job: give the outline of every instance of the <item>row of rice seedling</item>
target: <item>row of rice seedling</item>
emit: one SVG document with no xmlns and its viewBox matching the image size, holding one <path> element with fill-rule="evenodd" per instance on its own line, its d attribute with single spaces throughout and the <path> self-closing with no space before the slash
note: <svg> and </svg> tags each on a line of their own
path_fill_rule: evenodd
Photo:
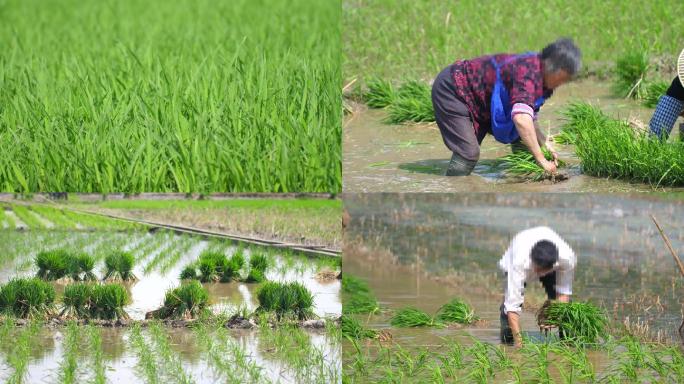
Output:
<svg viewBox="0 0 684 384">
<path fill-rule="evenodd" d="M 219 3 L 207 0 L 171 2 L 157 0 L 143 5 L 133 0 L 124 0 L 119 7 L 102 8 L 99 3 L 78 3 L 65 6 L 64 1 L 48 4 L 38 1 L 13 2 L 4 7 L 7 22 L 0 26 L 0 40 L 18 42 L 4 47 L 5 70 L 0 81 L 0 105 L 12 105 L 0 114 L 0 190 L 9 192 L 66 191 L 109 193 L 151 191 L 208 192 L 219 191 L 280 192 L 297 191 L 326 192 L 341 191 L 340 2 L 281 1 L 267 0 L 263 5 L 241 0 Z M 41 34 L 35 32 L 36 19 L 41 21 Z M 63 25 L 79 25 L 73 29 L 65 29 Z"/>
<path fill-rule="evenodd" d="M 79 229 L 79 225 L 65 214 L 63 210 L 61 209 L 50 207 L 36 204 L 31 206 L 31 209 L 54 225 L 53 229 L 54 228 L 61 229 L 66 229 L 70 230 Z"/>
<path fill-rule="evenodd" d="M 375 313 L 380 310 L 377 299 L 371 291 L 366 282 L 348 274 L 344 274 L 342 278 L 342 282 L 343 314 Z"/>
<path fill-rule="evenodd" d="M 70 384 L 78 382 L 77 377 L 78 357 L 80 348 L 79 344 L 81 331 L 75 322 L 69 322 L 67 326 L 63 346 L 64 351 L 63 360 L 60 365 L 59 379 L 61 383 Z"/>
<path fill-rule="evenodd" d="M 137 367 L 140 372 L 145 378 L 148 383 L 160 383 L 160 374 L 154 352 L 143 336 L 140 326 L 136 324 L 132 327 L 130 335 L 130 341 L 136 354 L 137 360 Z"/>
<path fill-rule="evenodd" d="M 98 279 L 93 272 L 95 264 L 95 259 L 90 255 L 83 253 L 79 253 L 75 254 L 64 249 L 57 249 L 53 250 L 39 252 L 34 260 L 38 270 L 36 277 L 46 280 L 56 280 L 68 278 L 74 281 L 90 281 Z M 109 280 L 132 281 L 137 279 L 133 273 L 134 261 L 133 255 L 126 252 L 116 251 L 107 255 L 104 262 L 105 268 L 103 280 Z"/>
<path fill-rule="evenodd" d="M 151 259 L 147 261 L 143 268 L 143 273 L 147 274 L 153 270 L 164 260 L 168 257 L 172 250 L 177 249 L 179 245 L 183 240 L 180 236 L 168 235 L 164 246 L 156 250 L 155 249 L 155 254 Z"/>
<path fill-rule="evenodd" d="M 160 363 L 159 366 L 169 379 L 181 384 L 189 384 L 194 383 L 193 378 L 184 371 L 179 358 L 171 348 L 171 344 L 165 330 L 157 323 L 152 323 L 149 328 L 154 351 L 159 358 Z"/>
<path fill-rule="evenodd" d="M 219 372 L 226 382 L 262 382 L 266 381 L 263 373 L 263 368 L 258 365 L 255 361 L 248 359 L 247 355 L 241 346 L 237 343 L 231 340 L 225 329 L 221 327 L 214 328 L 211 332 L 205 325 L 199 325 L 193 329 L 199 343 L 207 356 L 207 359 L 215 370 Z"/>
<path fill-rule="evenodd" d="M 37 229 L 46 228 L 43 222 L 38 219 L 29 208 L 23 205 L 13 205 L 12 210 L 22 222 L 32 229 Z"/>
<path fill-rule="evenodd" d="M 646 183 L 656 186 L 679 186 L 684 184 L 684 143 L 663 141 L 656 138 L 649 137 L 648 133 L 635 130 L 625 121 L 610 118 L 597 108 L 585 103 L 574 103 L 564 113 L 569 122 L 562 128 L 563 137 L 570 143 L 575 145 L 575 151 L 581 162 L 582 172 L 596 177 L 608 177 Z"/>
<path fill-rule="evenodd" d="M 431 348 L 406 348 L 397 343 L 366 343 L 364 348 L 357 340 L 349 339 L 352 348 L 344 348 L 344 374 L 349 383 L 383 380 L 389 381 L 408 380 L 419 382 L 473 382 L 478 383 L 501 382 L 562 382 L 566 383 L 585 382 L 682 382 L 684 355 L 678 347 L 673 345 L 640 343 L 630 336 L 609 341 L 601 350 L 592 353 L 595 357 L 590 359 L 587 348 L 582 343 L 554 340 L 540 343 L 528 339 L 519 350 L 508 350 L 505 346 L 483 342 L 472 338 L 470 342 L 460 342 L 455 338 L 445 338 L 442 344 Z M 606 358 L 596 358 L 596 354 L 602 354 Z"/>
<path fill-rule="evenodd" d="M 224 252 L 218 251 L 206 250 L 201 253 L 198 260 L 187 265 L 181 272 L 180 277 L 182 280 L 191 279 L 198 279 L 204 282 L 221 282 L 223 283 L 242 280 L 241 271 L 245 266 L 245 259 L 242 249 L 239 249 L 228 258 Z M 250 282 L 259 282 L 265 279 L 264 273 L 268 265 L 268 260 L 263 256 L 252 257 L 250 261 L 250 272 L 245 281 Z"/>
<path fill-rule="evenodd" d="M 40 329 L 39 323 L 31 323 L 30 326 L 25 327 L 10 341 L 5 339 L 6 345 L 11 346 L 9 351 L 6 355 L 6 361 L 8 365 L 12 370 L 11 374 L 7 379 L 7 384 L 20 384 L 25 382 L 26 375 L 28 374 L 28 368 L 29 360 L 32 348 L 31 342 Z M 4 324 L 8 325 L 11 323 L 7 322 Z M 7 330 L 11 330 L 15 327 L 12 327 Z"/>
<path fill-rule="evenodd" d="M 198 244 L 197 240 L 189 236 L 183 235 L 181 243 L 171 254 L 167 256 L 161 265 L 158 269 L 161 274 L 165 274 L 166 273 L 177 264 L 182 257 L 189 253 L 192 248 Z"/>
<path fill-rule="evenodd" d="M 88 345 L 88 354 L 92 360 L 92 365 L 91 370 L 93 373 L 93 383 L 98 384 L 106 384 L 106 373 L 107 367 L 104 361 L 102 345 L 102 338 L 100 332 L 100 330 L 92 326 L 87 326 L 85 335 L 86 334 Z"/>
<path fill-rule="evenodd" d="M 431 99 L 431 91 L 429 85 L 423 82 L 417 81 L 409 81 L 404 83 L 395 90 L 395 88 L 390 81 L 375 78 L 368 81 L 367 86 L 367 91 L 363 93 L 362 98 L 370 108 L 387 108 L 388 115 L 384 122 L 391 124 L 397 124 L 405 122 L 431 122 L 435 121 L 434 111 Z"/>
</svg>

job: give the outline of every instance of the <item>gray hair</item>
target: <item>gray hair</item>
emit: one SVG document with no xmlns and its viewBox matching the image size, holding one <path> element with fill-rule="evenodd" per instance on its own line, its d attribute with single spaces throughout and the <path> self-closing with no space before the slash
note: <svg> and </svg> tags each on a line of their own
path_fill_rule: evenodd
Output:
<svg viewBox="0 0 684 384">
<path fill-rule="evenodd" d="M 563 70 L 573 77 L 578 73 L 581 67 L 581 51 L 570 38 L 559 38 L 559 39 L 545 47 L 541 52 L 541 58 L 544 65 L 544 69 L 546 73 L 554 73 L 559 70 Z"/>
</svg>

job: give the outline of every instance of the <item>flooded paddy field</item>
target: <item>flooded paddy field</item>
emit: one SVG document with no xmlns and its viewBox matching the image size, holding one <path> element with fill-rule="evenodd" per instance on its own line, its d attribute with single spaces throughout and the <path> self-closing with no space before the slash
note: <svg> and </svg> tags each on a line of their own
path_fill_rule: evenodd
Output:
<svg viewBox="0 0 684 384">
<path fill-rule="evenodd" d="M 15 278 L 35 276 L 37 271 L 34 259 L 39 252 L 56 249 L 86 253 L 95 259 L 94 273 L 100 280 L 105 274 L 105 257 L 114 251 L 123 251 L 134 255 L 133 273 L 138 281 L 123 283 L 130 299 L 124 309 L 132 321 L 125 327 L 106 327 L 91 325 L 50 325 L 37 320 L 21 326 L 12 319 L 0 319 L 0 382 L 31 383 L 98 382 L 199 383 L 228 382 L 232 383 L 291 382 L 327 383 L 340 381 L 341 371 L 341 345 L 339 327 L 336 320 L 341 315 L 340 280 L 333 278 L 324 278 L 320 272 L 330 271 L 340 273 L 340 260 L 330 257 L 311 257 L 280 248 L 251 247 L 220 240 L 172 232 L 69 211 L 13 204 L 6 205 L 0 220 L 4 225 L 0 232 L 0 285 Z M 163 305 L 167 290 L 181 285 L 180 272 L 207 250 L 230 257 L 240 251 L 249 262 L 253 254 L 263 254 L 270 261 L 264 277 L 270 281 L 302 283 L 313 295 L 312 317 L 324 320 L 322 328 L 305 328 L 294 325 L 271 326 L 260 323 L 250 329 L 230 329 L 215 321 L 197 321 L 189 327 L 173 328 L 151 320 L 143 323 L 147 313 Z M 216 316 L 253 313 L 259 306 L 257 293 L 261 284 L 242 281 L 201 283 L 209 294 L 209 310 Z M 58 303 L 62 295 L 66 282 L 58 280 L 50 283 L 55 289 Z"/>
<path fill-rule="evenodd" d="M 347 194 L 344 206 L 351 218 L 345 232 L 344 264 L 345 276 L 353 275 L 366 282 L 377 299 L 379 309 L 373 313 L 351 315 L 365 327 L 380 332 L 377 339 L 344 340 L 344 373 L 353 383 L 390 374 L 394 380 L 496 382 L 592 382 L 602 378 L 608 382 L 682 382 L 684 374 L 674 365 L 681 357 L 677 330 L 682 321 L 684 282 L 649 215 L 653 214 L 663 226 L 678 254 L 684 253 L 684 205 L 654 197 L 631 197 L 626 195 L 546 194 Z M 609 335 L 598 348 L 566 348 L 539 332 L 534 315 L 546 298 L 539 283 L 528 285 L 521 320 L 523 334 L 530 339 L 521 350 L 501 346 L 499 339 L 499 307 L 502 301 L 504 280 L 496 264 L 517 231 L 545 224 L 558 232 L 572 247 L 578 259 L 573 288 L 573 300 L 590 301 L 602 307 L 610 320 Z M 441 306 L 458 297 L 468 303 L 480 320 L 471 325 L 450 325 L 443 327 L 398 328 L 389 324 L 398 310 L 410 306 L 434 315 Z M 654 356 L 667 364 L 661 373 L 654 373 Z M 629 359 L 635 348 L 641 351 L 642 366 Z M 573 354 L 587 361 L 574 366 L 570 358 Z M 579 375 L 590 366 L 594 376 Z M 631 380 L 631 369 L 638 374 L 639 380 Z M 568 375 L 572 366 L 575 370 L 574 379 Z"/>
<path fill-rule="evenodd" d="M 561 158 L 569 164 L 565 171 L 570 178 L 560 182 L 531 182 L 508 176 L 499 168 L 494 166 L 494 160 L 510 153 L 510 146 L 498 143 L 491 136 L 487 136 L 482 143 L 480 160 L 472 175 L 465 177 L 443 177 L 451 155 L 443 142 L 438 128 L 434 123 L 393 125 L 383 122 L 387 114 L 384 110 L 367 109 L 364 105 L 357 105 L 353 113 L 347 115 L 343 127 L 343 150 L 344 192 L 504 192 L 518 191 L 541 192 L 651 192 L 655 188 L 649 185 L 594 177 L 582 174 L 578 159 L 572 146 L 555 144 Z M 538 121 L 543 132 L 557 134 L 564 123 L 562 112 L 574 101 L 589 102 L 615 118 L 635 120 L 647 124 L 653 111 L 637 102 L 614 96 L 610 82 L 585 79 L 560 87 L 541 109 Z M 674 134 L 671 140 L 679 139 Z"/>
</svg>

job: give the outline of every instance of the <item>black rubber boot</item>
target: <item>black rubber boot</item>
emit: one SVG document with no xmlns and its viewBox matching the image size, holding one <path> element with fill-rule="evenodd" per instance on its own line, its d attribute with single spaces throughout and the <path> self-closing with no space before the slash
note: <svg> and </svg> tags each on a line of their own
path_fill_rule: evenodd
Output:
<svg viewBox="0 0 684 384">
<path fill-rule="evenodd" d="M 500 308 L 500 325 L 501 323 L 500 336 L 501 341 L 503 344 L 514 345 L 514 340 L 512 330 L 509 325 L 508 317 L 504 311 L 504 305 L 502 304 Z"/>
<path fill-rule="evenodd" d="M 467 176 L 471 174 L 477 162 L 478 161 L 468 160 L 453 152 L 450 162 L 446 171 L 446 176 Z"/>
</svg>

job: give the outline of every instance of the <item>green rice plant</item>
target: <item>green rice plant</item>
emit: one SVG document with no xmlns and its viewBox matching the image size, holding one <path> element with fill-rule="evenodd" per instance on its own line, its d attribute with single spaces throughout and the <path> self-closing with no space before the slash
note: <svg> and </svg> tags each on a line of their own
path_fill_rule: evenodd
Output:
<svg viewBox="0 0 684 384">
<path fill-rule="evenodd" d="M 149 329 L 154 347 L 154 351 L 161 361 L 163 369 L 162 371 L 171 379 L 178 383 L 185 384 L 195 383 L 191 376 L 186 373 L 183 368 L 182 362 L 178 355 L 172 350 L 170 342 L 166 333 L 159 324 L 155 322 L 150 325 Z"/>
<path fill-rule="evenodd" d="M 381 78 L 372 78 L 367 81 L 367 90 L 363 96 L 364 102 L 371 108 L 384 108 L 392 104 L 396 96 L 395 90 L 390 81 L 379 79 Z"/>
<path fill-rule="evenodd" d="M 447 323 L 451 323 L 470 324 L 479 319 L 475 314 L 473 309 L 466 303 L 459 298 L 455 298 L 448 303 L 442 306 L 438 311 L 436 315 L 437 320 Z"/>
<path fill-rule="evenodd" d="M 230 259 L 230 263 L 232 264 L 234 270 L 237 271 L 241 270 L 244 267 L 245 263 L 244 255 L 242 249 L 240 248 L 232 255 Z"/>
<path fill-rule="evenodd" d="M 565 336 L 565 337 L 584 344 L 595 344 L 605 335 L 608 322 L 607 318 L 603 310 L 593 304 L 586 302 L 553 302 L 542 310 L 541 319 L 541 324 L 545 324 L 557 326 Z"/>
<path fill-rule="evenodd" d="M 244 282 L 251 283 L 260 283 L 266 281 L 266 278 L 263 271 L 259 269 L 253 268 L 249 271 L 248 275 Z"/>
<path fill-rule="evenodd" d="M 133 268 L 135 260 L 134 256 L 131 253 L 119 251 L 115 251 L 107 255 L 105 259 L 105 266 L 106 270 L 103 280 L 113 280 L 132 281 L 137 279 L 133 272 Z"/>
<path fill-rule="evenodd" d="M 279 321 L 285 316 L 290 314 L 301 320 L 305 319 L 311 316 L 313 303 L 313 296 L 308 289 L 298 282 L 285 283 L 268 281 L 263 284 L 257 292 L 257 297 L 260 305 L 257 311 L 262 312 L 275 313 Z"/>
<path fill-rule="evenodd" d="M 92 286 L 90 305 L 90 317 L 95 318 L 108 320 L 125 319 L 129 318 L 128 314 L 124 311 L 124 306 L 130 302 L 130 297 L 124 286 L 116 283 Z"/>
<path fill-rule="evenodd" d="M 222 252 L 205 251 L 200 254 L 198 265 L 200 273 L 200 278 L 202 282 L 213 282 L 220 281 L 225 282 L 229 281 L 234 271 L 233 266 Z"/>
<path fill-rule="evenodd" d="M 548 174 L 536 161 L 532 153 L 526 150 L 516 151 L 497 159 L 497 166 L 501 166 L 507 175 L 527 178 L 533 181 L 540 181 L 549 178 Z M 543 147 L 542 151 L 547 160 L 553 160 L 553 157 L 550 151 Z M 558 160 L 558 169 L 563 168 L 567 165 L 563 160 Z"/>
<path fill-rule="evenodd" d="M 644 97 L 645 85 L 644 80 L 649 66 L 648 57 L 644 51 L 633 50 L 619 57 L 616 62 L 615 71 L 616 78 L 614 86 L 615 92 L 622 97 L 641 99 Z"/>
<path fill-rule="evenodd" d="M 194 319 L 199 317 L 206 310 L 209 303 L 209 296 L 207 290 L 197 281 L 193 281 L 182 284 L 176 288 L 167 291 L 165 295 L 163 306 L 158 310 L 152 312 L 153 318 L 166 319 Z"/>
<path fill-rule="evenodd" d="M 48 315 L 52 312 L 55 298 L 55 291 L 53 286 L 39 279 L 33 278 L 26 279 L 16 278 L 0 286 L 0 312 L 5 312 L 21 318 L 27 318 L 40 317 Z"/>
<path fill-rule="evenodd" d="M 33 322 L 25 327 L 12 342 L 11 352 L 7 354 L 7 360 L 8 364 L 13 370 L 12 374 L 7 379 L 7 384 L 19 384 L 23 383 L 27 373 L 32 349 L 32 341 L 40 329 L 39 323 Z"/>
<path fill-rule="evenodd" d="M 16 204 L 12 205 L 12 209 L 18 218 L 31 229 L 38 229 L 45 228 L 45 225 L 40 221 L 33 215 L 31 210 L 27 206 Z"/>
<path fill-rule="evenodd" d="M 651 82 L 648 82 L 645 86 L 643 101 L 643 105 L 649 108 L 655 108 L 661 96 L 665 95 L 670 85 L 668 82 L 660 81 L 655 81 Z"/>
<path fill-rule="evenodd" d="M 340 319 L 340 325 L 343 337 L 355 339 L 359 339 L 368 338 L 373 339 L 378 337 L 378 332 L 374 330 L 365 328 L 357 319 L 351 316 L 347 315 L 342 315 Z"/>
<path fill-rule="evenodd" d="M 265 272 L 269 266 L 269 262 L 267 256 L 261 253 L 255 253 L 257 254 L 252 254 L 250 258 L 250 267 L 253 269 L 257 269 L 263 272 Z"/>
<path fill-rule="evenodd" d="M 64 359 L 60 365 L 59 379 L 61 383 L 69 384 L 77 382 L 76 374 L 78 358 L 80 336 L 80 331 L 76 323 L 71 320 L 67 325 L 66 333 L 63 344 L 64 352 Z"/>
<path fill-rule="evenodd" d="M 86 318 L 90 316 L 92 295 L 93 293 L 93 285 L 82 283 L 76 283 L 65 286 L 62 301 L 63 305 L 63 309 L 59 316 L 65 316 L 68 318 Z"/>
<path fill-rule="evenodd" d="M 89 356 L 91 356 L 93 365 L 91 369 L 94 373 L 94 377 L 93 382 L 96 384 L 106 384 L 106 372 L 107 368 L 104 362 L 102 344 L 102 339 L 99 329 L 89 325 L 86 329 L 86 333 L 88 338 L 88 342 Z"/>
<path fill-rule="evenodd" d="M 21 42 L 5 48 L 0 104 L 7 107 L 0 116 L 0 185 L 2 192 L 42 192 L 53 191 L 107 193 L 114 192 L 290 192 L 294 191 L 333 192 L 341 191 L 341 104 L 340 79 L 341 9 L 339 3 L 296 0 L 285 3 L 275 0 L 257 4 L 242 0 L 221 3 L 205 0 L 190 3 L 152 0 L 148 9 L 135 0 L 121 0 L 120 7 L 104 8 L 97 2 L 79 2 L 66 6 L 61 2 L 48 4 L 33 0 L 3 5 L 3 22 L 0 26 L 0 40 Z M 45 20 L 40 36 L 34 30 L 36 20 Z M 64 30 L 65 25 L 77 25 L 78 29 Z M 83 18 L 97 13 L 98 18 Z"/>
<path fill-rule="evenodd" d="M 473 381 L 481 384 L 488 383 L 494 375 L 494 364 L 490 356 L 488 344 L 483 343 L 476 339 L 473 339 L 473 344 L 464 352 L 471 357 L 469 363 L 470 369 L 468 375 Z"/>
<path fill-rule="evenodd" d="M 35 260 L 36 265 L 38 268 L 37 277 L 47 280 L 57 280 L 75 272 L 75 265 L 72 260 L 72 255 L 67 251 L 63 249 L 54 249 L 56 250 L 42 251 L 37 254 Z"/>
<path fill-rule="evenodd" d="M 193 279 L 197 279 L 200 277 L 198 276 L 196 268 L 194 264 L 189 264 L 183 268 L 180 274 L 180 279 L 183 280 Z"/>
<path fill-rule="evenodd" d="M 627 122 L 608 118 L 598 109 L 585 103 L 573 104 L 568 111 L 569 120 L 564 129 L 569 129 L 576 134 L 575 151 L 580 160 L 583 173 L 599 177 L 609 177 L 650 184 L 654 186 L 673 186 L 684 185 L 684 142 L 669 142 L 649 137 L 648 133 L 636 131 Z"/>
<path fill-rule="evenodd" d="M 390 124 L 398 124 L 406 122 L 434 122 L 435 120 L 434 110 L 429 93 L 420 97 L 414 96 L 398 96 L 394 102 L 388 107 L 388 115 L 384 121 Z"/>
<path fill-rule="evenodd" d="M 76 273 L 71 275 L 75 280 L 79 280 L 88 281 L 97 280 L 97 278 L 93 272 L 95 261 L 93 257 L 84 253 L 82 253 L 75 256 L 76 263 L 78 268 Z"/>
<path fill-rule="evenodd" d="M 390 325 L 397 327 L 439 327 L 444 326 L 442 322 L 423 311 L 413 307 L 407 307 L 399 309 L 391 318 L 390 321 Z"/>
<path fill-rule="evenodd" d="M 136 323 L 131 329 L 130 336 L 130 340 L 137 357 L 137 367 L 144 375 L 148 383 L 160 383 L 160 374 L 153 350 L 147 342 L 144 337 L 141 330 L 140 325 Z"/>
<path fill-rule="evenodd" d="M 371 292 L 366 282 L 358 278 L 348 274 L 343 274 L 342 279 L 343 307 L 343 314 L 375 313 L 380 309 L 376 298 Z"/>
</svg>

